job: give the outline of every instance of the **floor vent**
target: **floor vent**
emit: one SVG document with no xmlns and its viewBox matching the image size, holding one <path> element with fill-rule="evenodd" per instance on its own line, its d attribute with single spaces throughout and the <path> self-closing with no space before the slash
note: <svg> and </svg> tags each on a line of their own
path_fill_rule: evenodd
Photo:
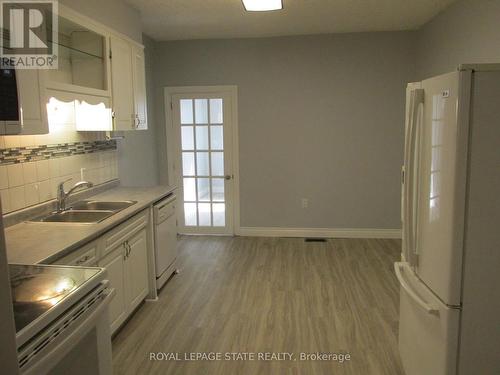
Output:
<svg viewBox="0 0 500 375">
<path fill-rule="evenodd" d="M 327 242 L 327 239 L 323 238 L 305 238 L 305 242 Z"/>
</svg>

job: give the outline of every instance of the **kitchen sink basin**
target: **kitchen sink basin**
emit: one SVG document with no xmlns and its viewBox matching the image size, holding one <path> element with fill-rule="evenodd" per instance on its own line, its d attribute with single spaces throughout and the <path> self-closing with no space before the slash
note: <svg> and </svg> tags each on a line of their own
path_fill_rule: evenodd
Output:
<svg viewBox="0 0 500 375">
<path fill-rule="evenodd" d="M 76 210 L 81 211 L 85 210 L 98 211 L 102 210 L 107 211 L 111 211 L 116 212 L 124 209 L 138 202 L 136 201 L 103 201 L 87 200 L 85 201 L 81 201 L 77 202 L 72 205 L 71 210 Z"/>
<path fill-rule="evenodd" d="M 74 210 L 69 210 L 61 212 L 53 213 L 46 216 L 41 217 L 31 220 L 37 222 L 67 223 L 97 223 L 111 216 L 116 212 L 107 210 L 94 211 L 86 210 L 82 211 Z"/>
<path fill-rule="evenodd" d="M 35 222 L 62 223 L 72 223 L 91 224 L 100 222 L 122 210 L 138 202 L 136 201 L 104 201 L 86 200 L 76 202 L 70 209 L 60 212 L 53 213 L 30 220 L 30 221 Z"/>
</svg>

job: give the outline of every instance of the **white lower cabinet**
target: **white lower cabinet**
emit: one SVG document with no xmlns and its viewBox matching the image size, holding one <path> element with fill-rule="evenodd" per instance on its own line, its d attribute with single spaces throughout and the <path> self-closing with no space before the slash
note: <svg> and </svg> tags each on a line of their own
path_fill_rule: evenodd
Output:
<svg viewBox="0 0 500 375">
<path fill-rule="evenodd" d="M 98 265 L 106 269 L 108 273 L 107 277 L 110 283 L 110 286 L 115 289 L 115 295 L 111 301 L 109 309 L 109 320 L 111 327 L 111 332 L 114 332 L 126 318 L 125 280 L 125 254 L 124 248 L 120 245 L 107 256 L 100 261 Z"/>
<path fill-rule="evenodd" d="M 125 285 L 129 310 L 135 309 L 142 301 L 148 293 L 148 270 L 147 247 L 147 234 L 145 228 L 136 234 L 126 242 L 129 248 L 129 254 L 125 261 L 125 273 L 129 276 Z"/>
<path fill-rule="evenodd" d="M 101 238 L 101 253 L 104 257 L 97 263 L 108 270 L 111 287 L 116 290 L 116 297 L 111 303 L 110 314 L 111 332 L 115 332 L 147 295 L 149 290 L 148 277 L 148 252 L 147 229 L 149 214 L 149 209 L 134 216 L 105 234 Z"/>
<path fill-rule="evenodd" d="M 115 289 L 115 295 L 110 304 L 109 313 L 109 319 L 112 333 L 116 331 L 149 293 L 149 277 L 148 254 L 150 250 L 148 246 L 148 230 L 150 209 L 146 209 L 104 234 L 100 237 L 69 255 L 55 262 L 54 264 L 96 266 L 106 268 L 110 286 Z"/>
</svg>

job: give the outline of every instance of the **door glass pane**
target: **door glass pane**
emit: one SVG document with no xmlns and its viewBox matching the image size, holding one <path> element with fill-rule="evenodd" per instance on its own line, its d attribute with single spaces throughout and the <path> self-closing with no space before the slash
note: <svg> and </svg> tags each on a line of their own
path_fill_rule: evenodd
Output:
<svg viewBox="0 0 500 375">
<path fill-rule="evenodd" d="M 180 102 L 180 112 L 181 124 L 193 124 L 193 104 L 191 99 L 181 99 Z"/>
<path fill-rule="evenodd" d="M 225 170 L 224 139 L 226 131 L 224 127 L 224 100 L 220 98 L 196 98 L 180 100 L 181 138 L 181 159 L 184 206 L 184 218 L 186 226 L 211 227 L 226 227 L 226 206 L 225 191 L 226 185 L 225 174 L 230 172 Z"/>
<path fill-rule="evenodd" d="M 208 152 L 197 152 L 197 175 L 200 176 L 208 176 L 209 174 L 209 165 Z"/>
<path fill-rule="evenodd" d="M 210 200 L 210 179 L 208 178 L 199 178 L 197 179 L 198 189 L 198 201 L 202 201 L 209 202 Z"/>
<path fill-rule="evenodd" d="M 210 129 L 210 133 L 211 139 L 210 137 L 211 143 L 211 149 L 214 150 L 223 150 L 223 126 L 211 126 Z"/>
<path fill-rule="evenodd" d="M 193 127 L 191 126 L 184 126 L 182 127 L 181 128 L 181 136 L 182 150 L 193 150 L 194 148 L 194 142 Z"/>
<path fill-rule="evenodd" d="M 215 176 L 223 176 L 224 174 L 224 165 L 223 152 L 213 152 L 212 154 L 211 152 L 212 171 L 212 175 Z"/>
<path fill-rule="evenodd" d="M 195 173 L 194 152 L 183 152 L 182 156 L 183 160 L 183 175 L 186 176 L 193 176 L 196 174 Z"/>
<path fill-rule="evenodd" d="M 208 100 L 206 99 L 195 99 L 195 120 L 196 124 L 208 124 Z"/>
<path fill-rule="evenodd" d="M 222 124 L 223 122 L 223 110 L 222 99 L 210 99 L 210 123 L 213 124 Z"/>
<path fill-rule="evenodd" d="M 195 178 L 184 178 L 183 180 L 184 200 L 185 201 L 189 201 L 193 202 L 196 201 L 196 191 Z"/>
<path fill-rule="evenodd" d="M 225 226 L 225 204 L 223 203 L 215 203 L 212 205 L 213 213 L 213 226 Z"/>
<path fill-rule="evenodd" d="M 210 226 L 211 224 L 211 204 L 209 203 L 199 203 L 198 206 L 199 226 Z"/>
<path fill-rule="evenodd" d="M 224 187 L 225 180 L 222 178 L 213 178 L 212 181 L 212 201 L 224 202 L 224 193 L 225 185 Z"/>
<path fill-rule="evenodd" d="M 195 226 L 197 225 L 196 214 L 196 203 L 184 203 L 184 215 L 185 225 L 188 226 Z"/>
<path fill-rule="evenodd" d="M 208 137 L 208 126 L 197 126 L 196 129 L 196 148 L 199 150 L 208 150 L 209 146 Z"/>
</svg>

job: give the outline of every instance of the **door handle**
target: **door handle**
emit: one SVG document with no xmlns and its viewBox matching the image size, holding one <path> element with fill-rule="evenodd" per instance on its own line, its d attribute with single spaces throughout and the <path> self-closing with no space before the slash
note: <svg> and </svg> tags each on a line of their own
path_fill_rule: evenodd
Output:
<svg viewBox="0 0 500 375">
<path fill-rule="evenodd" d="M 417 145 L 419 125 L 418 122 L 418 116 L 421 104 L 424 102 L 424 89 L 416 89 L 411 91 L 411 99 L 408 120 L 408 131 L 406 135 L 405 144 L 404 187 L 404 245 L 405 249 L 404 252 L 408 257 L 407 261 L 413 266 L 417 264 L 416 233 L 416 219 L 415 210 L 417 209 L 418 201 L 416 201 L 417 191 L 415 175 L 415 168 L 418 167 L 418 160 L 415 154 L 418 150 Z"/>
<path fill-rule="evenodd" d="M 230 180 L 234 178 L 234 175 L 225 175 L 225 180 Z"/>
</svg>

